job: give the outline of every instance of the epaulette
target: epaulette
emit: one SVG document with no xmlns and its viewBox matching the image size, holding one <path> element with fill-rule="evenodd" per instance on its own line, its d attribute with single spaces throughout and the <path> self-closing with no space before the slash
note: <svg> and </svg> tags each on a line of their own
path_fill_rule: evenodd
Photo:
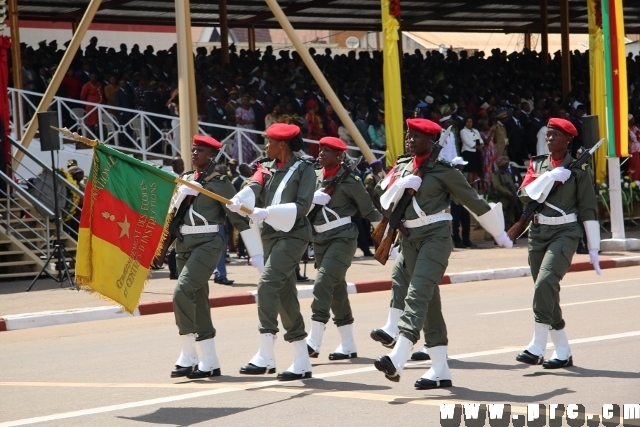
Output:
<svg viewBox="0 0 640 427">
<path fill-rule="evenodd" d="M 230 181 L 230 179 L 228 175 L 224 174 L 218 174 L 217 179 L 224 182 L 225 181 L 231 182 Z"/>
<path fill-rule="evenodd" d="M 442 158 L 438 158 L 436 162 L 445 166 L 447 166 L 451 168 L 455 168 L 455 165 L 452 163 Z"/>
<path fill-rule="evenodd" d="M 299 160 L 300 160 L 305 163 L 310 164 L 315 166 L 315 161 L 305 158 L 296 156 L 296 159 Z"/>
<path fill-rule="evenodd" d="M 191 175 L 195 174 L 196 171 L 194 170 L 189 171 L 183 172 L 180 176 L 179 174 L 179 178 L 182 178 L 187 175 L 191 174 Z"/>
<path fill-rule="evenodd" d="M 355 173 L 351 173 L 351 176 L 357 181 L 361 181 L 363 180 L 359 177 L 361 176 L 356 175 Z"/>
<path fill-rule="evenodd" d="M 544 154 L 546 155 L 542 155 L 532 156 L 532 159 L 543 160 L 547 158 L 548 156 L 548 154 Z"/>
<path fill-rule="evenodd" d="M 411 155 L 407 154 L 399 156 L 398 155 L 396 162 L 397 164 L 406 163 L 407 161 L 411 161 L 413 157 Z"/>
</svg>

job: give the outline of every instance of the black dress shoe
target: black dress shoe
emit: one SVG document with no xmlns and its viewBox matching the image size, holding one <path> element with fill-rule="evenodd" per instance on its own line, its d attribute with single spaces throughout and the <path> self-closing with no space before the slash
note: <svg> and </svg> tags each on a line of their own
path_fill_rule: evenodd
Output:
<svg viewBox="0 0 640 427">
<path fill-rule="evenodd" d="M 393 382 L 399 382 L 400 376 L 395 367 L 389 356 L 381 356 L 376 359 L 374 363 L 376 369 L 384 373 L 387 379 Z"/>
<path fill-rule="evenodd" d="M 278 373 L 277 376 L 277 380 L 280 381 L 292 381 L 301 379 L 305 379 L 312 378 L 312 372 L 306 372 L 303 374 L 296 374 L 292 372 L 288 371 L 283 371 L 285 372 Z"/>
<path fill-rule="evenodd" d="M 178 275 L 171 275 L 170 273 L 169 279 L 172 280 L 176 280 L 178 279 Z"/>
<path fill-rule="evenodd" d="M 474 243 L 470 241 L 466 241 L 462 244 L 467 248 L 477 248 L 477 245 Z"/>
<path fill-rule="evenodd" d="M 431 360 L 429 354 L 425 353 L 421 351 L 418 351 L 411 354 L 411 360 L 416 361 L 422 361 Z"/>
<path fill-rule="evenodd" d="M 271 374 L 275 373 L 276 369 L 274 368 L 270 368 L 267 372 L 267 367 L 260 367 L 250 363 L 249 364 L 244 366 L 240 368 L 240 374 L 251 375 L 260 375 L 267 374 L 265 373 Z"/>
<path fill-rule="evenodd" d="M 576 252 L 578 254 L 589 254 L 589 250 L 583 245 L 579 245 Z"/>
<path fill-rule="evenodd" d="M 533 354 L 526 350 L 524 350 L 524 351 L 516 356 L 516 360 L 520 362 L 532 365 L 538 365 L 543 364 L 544 358 L 543 356 L 537 356 Z"/>
<path fill-rule="evenodd" d="M 357 358 L 357 353 L 355 352 L 347 354 L 335 352 L 329 354 L 328 358 L 330 359 L 328 360 L 344 360 L 353 358 Z"/>
<path fill-rule="evenodd" d="M 548 369 L 556 369 L 568 367 L 573 366 L 573 363 L 572 356 L 568 356 L 570 357 L 566 360 L 554 359 L 550 359 L 542 363 L 543 368 Z"/>
<path fill-rule="evenodd" d="M 171 378 L 184 377 L 191 373 L 194 369 L 198 369 L 194 366 L 184 367 L 183 366 L 175 365 L 175 369 L 171 371 Z"/>
<path fill-rule="evenodd" d="M 457 248 L 466 248 L 466 246 L 461 242 L 454 242 L 454 247 Z"/>
<path fill-rule="evenodd" d="M 306 276 L 297 276 L 297 282 L 299 283 L 308 282 L 309 280 L 310 279 Z"/>
<path fill-rule="evenodd" d="M 318 352 L 310 346 L 308 345 L 307 344 L 308 354 L 310 358 L 318 358 L 319 354 L 319 352 Z"/>
<path fill-rule="evenodd" d="M 370 336 L 373 340 L 381 343 L 384 347 L 391 348 L 395 347 L 396 340 L 383 330 L 381 329 L 375 329 L 371 331 Z"/>
<path fill-rule="evenodd" d="M 199 379 L 211 377 L 216 377 L 221 376 L 221 372 L 220 368 L 214 369 L 210 371 L 202 371 L 200 370 L 196 367 L 191 373 L 187 374 L 187 378 L 192 379 Z"/>
<path fill-rule="evenodd" d="M 448 387 L 452 387 L 452 380 L 443 380 L 435 381 L 424 378 L 420 378 L 415 382 L 414 387 L 417 389 L 421 390 L 441 388 Z"/>
<path fill-rule="evenodd" d="M 214 282 L 219 284 L 226 285 L 232 285 L 234 282 L 234 280 L 230 280 L 225 277 L 217 277 L 219 278 L 214 278 Z"/>
</svg>

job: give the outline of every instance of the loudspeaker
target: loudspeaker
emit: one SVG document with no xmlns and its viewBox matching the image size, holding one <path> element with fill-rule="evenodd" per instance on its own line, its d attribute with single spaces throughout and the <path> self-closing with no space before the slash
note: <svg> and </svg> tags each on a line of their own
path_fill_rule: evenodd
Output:
<svg viewBox="0 0 640 427">
<path fill-rule="evenodd" d="M 59 133 L 50 127 L 53 126 L 59 127 L 57 119 L 57 113 L 48 111 L 38 113 L 37 112 L 41 147 L 41 151 L 49 151 L 60 150 L 60 142 Z"/>
<path fill-rule="evenodd" d="M 582 117 L 583 121 L 582 123 L 583 131 L 583 145 L 585 149 L 589 149 L 593 147 L 600 139 L 599 134 L 598 115 L 586 115 Z"/>
</svg>

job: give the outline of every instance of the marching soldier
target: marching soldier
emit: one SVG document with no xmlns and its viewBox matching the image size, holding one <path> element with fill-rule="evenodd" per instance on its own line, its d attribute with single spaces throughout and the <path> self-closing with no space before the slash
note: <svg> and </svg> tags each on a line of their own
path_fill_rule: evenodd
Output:
<svg viewBox="0 0 640 427">
<path fill-rule="evenodd" d="M 306 216 L 311 207 L 314 196 L 316 179 L 313 164 L 292 154 L 302 148 L 299 126 L 275 122 L 266 131 L 268 138 L 267 155 L 270 160 L 262 162 L 248 184 L 233 198 L 229 210 L 238 211 L 242 205 L 254 210 L 249 216 L 254 223 L 263 223 L 261 233 L 266 263 L 258 285 L 257 296 L 259 323 L 259 350 L 246 366 L 241 367 L 240 374 L 257 375 L 275 372 L 274 343 L 278 329 L 278 316 L 279 312 L 285 331 L 284 339 L 292 344 L 295 358 L 293 364 L 285 371 L 277 375 L 277 380 L 286 381 L 312 377 L 311 365 L 305 340 L 307 336 L 297 297 L 295 270 L 311 240 L 311 226 Z M 263 208 L 254 208 L 257 201 Z"/>
<path fill-rule="evenodd" d="M 504 220 L 500 204 L 491 208 L 470 186 L 460 171 L 444 160 L 430 158 L 435 138 L 443 129 L 437 124 L 427 119 L 407 119 L 407 143 L 412 154 L 399 156 L 395 167 L 377 187 L 382 191 L 381 204 L 387 216 L 406 189 L 412 189 L 416 192 L 405 212 L 403 225 L 411 234 L 402 238 L 402 252 L 411 278 L 403 312 L 398 323 L 400 334 L 390 355 L 378 357 L 375 362 L 376 368 L 384 373 L 386 378 L 395 382 L 400 381 L 400 375 L 425 322 L 434 332 L 428 339 L 430 357 L 432 361 L 432 368 L 415 383 L 415 388 L 428 389 L 452 386 L 451 377 L 446 358 L 448 343 L 445 324 L 440 307 L 440 297 L 437 289 L 447 266 L 452 247 L 450 220 L 452 216 L 445 212 L 452 196 L 477 216 L 478 221 L 494 238 L 500 246 L 511 247 L 512 243 L 504 230 Z M 431 161 L 424 176 L 413 175 L 412 171 L 422 165 L 423 161 Z"/>
<path fill-rule="evenodd" d="M 533 339 L 523 352 L 516 357 L 517 361 L 533 365 L 542 364 L 543 368 L 554 369 L 572 366 L 573 361 L 559 302 L 560 282 L 568 270 L 583 233 L 577 219 L 582 219 L 587 238 L 590 260 L 597 274 L 602 274 L 599 264 L 600 230 L 596 215 L 596 198 L 589 166 L 570 170 L 566 168 L 573 159 L 567 147 L 578 133 L 572 122 L 564 119 L 553 118 L 549 121 L 546 137 L 549 154 L 533 157 L 518 194 L 524 204 L 534 201 L 545 204 L 534 217 L 529 232 L 529 262 L 535 285 L 533 303 L 534 321 L 534 332 Z M 549 334 L 555 348 L 551 360 L 543 360 Z M 553 190 L 555 182 L 561 182 L 560 186 Z"/>
<path fill-rule="evenodd" d="M 350 218 L 358 212 L 365 218 L 373 222 L 379 222 L 383 217 L 375 207 L 360 178 L 352 174 L 341 165 L 341 160 L 348 147 L 343 141 L 334 137 L 325 137 L 319 140 L 320 147 L 318 160 L 323 169 L 316 171 L 318 189 L 314 194 L 313 203 L 323 207 L 314 218 L 310 218 L 316 233 L 314 239 L 314 249 L 315 265 L 318 270 L 313 292 L 311 332 L 307 340 L 309 356 L 316 359 L 319 355 L 326 323 L 329 321 L 331 312 L 341 338 L 341 343 L 335 351 L 329 354 L 329 360 L 339 360 L 358 357 L 353 332 L 353 316 L 349 302 L 345 277 L 356 250 L 358 230 Z M 347 177 L 333 185 L 332 180 L 337 179 L 347 172 Z M 331 188 L 331 196 L 322 190 Z"/>
<path fill-rule="evenodd" d="M 191 379 L 221 376 L 220 365 L 217 357 L 214 340 L 216 332 L 212 322 L 208 295 L 209 293 L 208 281 L 223 251 L 224 243 L 218 229 L 223 226 L 226 214 L 225 204 L 200 194 L 196 191 L 183 185 L 178 188 L 172 206 L 177 209 L 188 195 L 196 196 L 193 203 L 185 213 L 180 231 L 184 240 L 176 240 L 176 258 L 178 273 L 178 280 L 173 297 L 173 303 L 176 322 L 180 335 L 182 350 L 170 377 L 187 377 Z M 209 167 L 222 145 L 212 137 L 196 135 L 193 139 L 191 158 L 195 171 L 187 172 L 182 178 L 228 198 L 233 197 L 235 190 L 227 176 L 215 172 L 213 167 Z M 236 213 L 229 213 L 229 217 L 246 239 L 259 243 L 259 239 L 251 236 L 252 231 L 248 226 L 247 220 Z M 252 258 L 252 265 L 259 265 L 262 258 L 262 247 L 256 244 L 249 248 Z"/>
</svg>

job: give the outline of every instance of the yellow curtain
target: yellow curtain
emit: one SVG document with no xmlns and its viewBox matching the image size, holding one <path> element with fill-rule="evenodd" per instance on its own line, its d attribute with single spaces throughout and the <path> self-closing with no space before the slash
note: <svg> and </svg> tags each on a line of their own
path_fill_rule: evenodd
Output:
<svg viewBox="0 0 640 427">
<path fill-rule="evenodd" d="M 403 116 L 400 67 L 398 50 L 399 30 L 399 24 L 396 18 L 389 14 L 389 0 L 381 0 L 383 31 L 383 72 L 385 113 L 386 155 L 387 165 L 393 165 L 397 156 L 404 153 L 403 128 Z"/>
<path fill-rule="evenodd" d="M 592 0 L 588 0 L 589 53 L 591 106 L 591 114 L 597 115 L 599 128 L 599 138 L 605 138 L 607 129 L 606 118 L 606 111 L 605 72 L 604 62 L 602 18 L 600 7 L 600 1 Z M 601 182 L 605 180 L 607 169 L 607 164 L 606 160 L 607 154 L 605 147 L 602 147 L 595 152 L 595 168 L 596 180 Z"/>
</svg>

